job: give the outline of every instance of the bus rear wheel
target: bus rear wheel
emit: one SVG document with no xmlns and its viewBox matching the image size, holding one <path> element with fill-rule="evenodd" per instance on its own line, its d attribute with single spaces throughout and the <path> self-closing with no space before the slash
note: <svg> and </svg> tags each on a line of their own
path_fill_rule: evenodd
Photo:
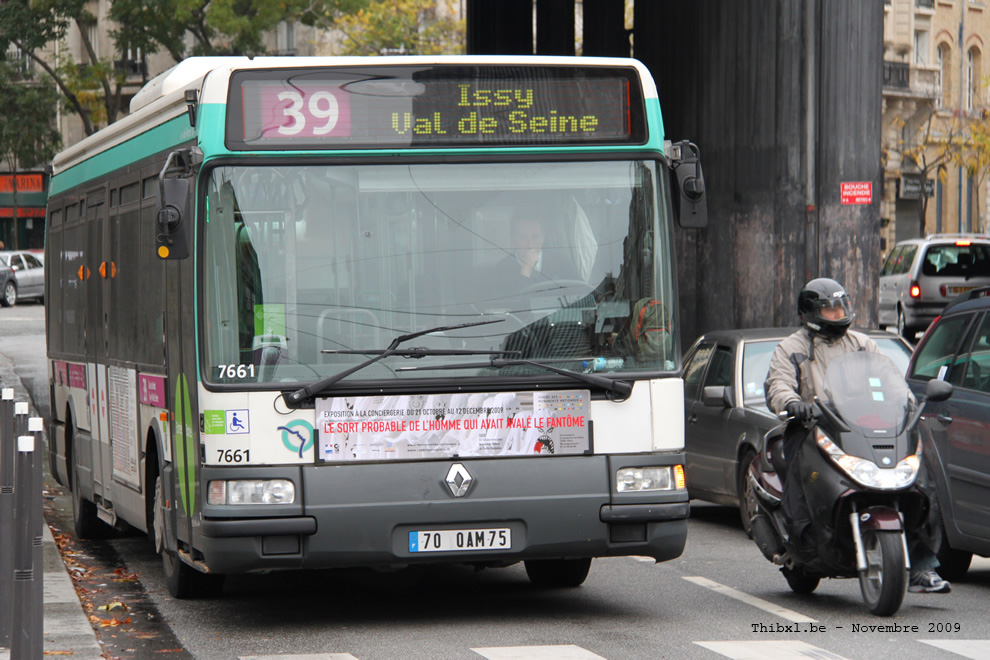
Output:
<svg viewBox="0 0 990 660">
<path fill-rule="evenodd" d="M 191 599 L 216 597 L 223 591 L 224 575 L 203 573 L 188 565 L 174 552 L 168 549 L 165 538 L 165 503 L 161 476 L 156 474 L 153 528 L 155 549 L 162 555 L 163 569 L 169 594 L 178 599 Z"/>
<path fill-rule="evenodd" d="M 79 442 L 70 438 L 71 448 L 71 486 L 74 530 L 77 538 L 86 540 L 110 538 L 114 530 L 98 517 L 96 505 L 82 496 L 79 476 L 78 459 L 79 455 Z"/>
<path fill-rule="evenodd" d="M 592 559 L 588 558 L 575 559 L 529 560 L 524 562 L 527 575 L 533 584 L 540 587 L 557 588 L 571 588 L 580 586 L 585 580 L 589 572 Z"/>
</svg>

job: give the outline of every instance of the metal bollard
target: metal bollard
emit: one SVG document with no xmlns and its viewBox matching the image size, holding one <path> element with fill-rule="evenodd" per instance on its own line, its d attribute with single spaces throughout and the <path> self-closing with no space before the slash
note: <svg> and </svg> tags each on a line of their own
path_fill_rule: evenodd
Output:
<svg viewBox="0 0 990 660">
<path fill-rule="evenodd" d="M 0 393 L 0 647 L 10 648 L 13 581 L 13 559 L 15 530 L 14 523 L 14 471 L 16 451 L 16 437 L 14 431 L 14 389 L 4 387 Z"/>
<path fill-rule="evenodd" d="M 11 657 L 15 659 L 40 659 L 43 654 L 43 559 L 41 555 L 42 545 L 42 486 L 40 441 L 35 435 L 19 435 L 17 439 L 17 456 L 15 468 L 15 500 L 14 523 L 19 533 L 15 541 L 13 583 L 13 608 L 11 628 Z M 42 427 L 41 419 L 27 420 L 28 404 L 18 402 L 15 406 L 16 428 L 20 433 Z"/>
</svg>

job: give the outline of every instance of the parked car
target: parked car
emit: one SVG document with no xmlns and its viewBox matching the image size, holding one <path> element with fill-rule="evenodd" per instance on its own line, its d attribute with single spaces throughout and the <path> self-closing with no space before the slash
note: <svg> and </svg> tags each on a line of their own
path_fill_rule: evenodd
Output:
<svg viewBox="0 0 990 660">
<path fill-rule="evenodd" d="M 16 303 L 17 297 L 17 285 L 15 272 L 0 259 L 0 285 L 2 293 L 2 297 L 0 297 L 0 305 L 7 307 L 12 306 Z"/>
<path fill-rule="evenodd" d="M 4 294 L 5 305 L 13 305 L 17 300 L 36 299 L 43 302 L 45 292 L 44 279 L 44 267 L 42 257 L 27 251 L 0 251 L 0 261 L 9 267 L 15 273 L 16 287 L 13 293 L 13 301 L 9 299 L 9 293 L 5 287 Z"/>
<path fill-rule="evenodd" d="M 922 239 L 912 239 L 897 243 L 886 259 L 880 275 L 878 306 L 880 328 L 895 327 L 898 333 L 912 340 L 919 331 L 924 330 L 935 319 L 950 300 L 966 291 L 990 285 L 990 236 L 970 234 L 934 234 Z"/>
<path fill-rule="evenodd" d="M 973 555 L 990 556 L 990 460 L 990 286 L 964 294 L 950 303 L 920 341 L 909 367 L 908 382 L 917 397 L 933 377 L 944 380 L 954 385 L 953 395 L 945 402 L 927 404 L 920 422 L 926 462 L 934 474 L 943 538 L 938 556 L 942 564 L 938 571 L 948 580 L 959 580 L 967 572 Z"/>
<path fill-rule="evenodd" d="M 764 387 L 771 357 L 778 343 L 798 329 L 792 327 L 720 331 L 708 333 L 699 337 L 684 356 L 686 481 L 690 497 L 731 506 L 739 506 L 744 528 L 748 529 L 749 516 L 746 511 L 743 494 L 745 470 L 755 455 L 762 435 L 781 422 L 766 407 Z M 902 338 L 886 331 L 862 330 L 876 341 L 880 350 L 893 360 L 902 373 L 906 373 L 912 347 Z"/>
</svg>

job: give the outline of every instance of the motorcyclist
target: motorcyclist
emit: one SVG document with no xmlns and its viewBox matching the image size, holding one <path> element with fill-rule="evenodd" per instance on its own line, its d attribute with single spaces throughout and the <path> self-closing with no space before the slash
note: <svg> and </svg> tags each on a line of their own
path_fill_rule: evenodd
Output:
<svg viewBox="0 0 990 660">
<path fill-rule="evenodd" d="M 781 508 L 785 521 L 785 530 L 799 560 L 807 560 L 815 555 L 810 536 L 810 512 L 795 474 L 791 475 L 790 464 L 807 432 L 802 422 L 810 421 L 814 415 L 813 401 L 816 395 L 822 398 L 824 376 L 829 362 L 836 357 L 850 351 L 878 352 L 877 344 L 863 333 L 849 330 L 853 317 L 850 298 L 840 283 L 828 278 L 818 278 L 807 283 L 798 294 L 798 312 L 803 327 L 779 343 L 772 357 L 764 389 L 769 410 L 777 414 L 785 412 L 793 418 L 785 430 L 783 442 L 784 475 Z M 919 537 L 910 541 L 911 574 L 909 590 L 913 592 L 948 592 L 951 586 L 935 572 L 938 562 L 929 544 Z"/>
</svg>

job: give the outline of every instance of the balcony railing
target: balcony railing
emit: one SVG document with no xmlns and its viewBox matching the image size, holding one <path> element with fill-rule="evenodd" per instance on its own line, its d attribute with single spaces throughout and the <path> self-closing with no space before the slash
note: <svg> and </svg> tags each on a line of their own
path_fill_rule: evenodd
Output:
<svg viewBox="0 0 990 660">
<path fill-rule="evenodd" d="M 883 87 L 908 90 L 910 87 L 910 65 L 906 63 L 883 61 Z"/>
</svg>

